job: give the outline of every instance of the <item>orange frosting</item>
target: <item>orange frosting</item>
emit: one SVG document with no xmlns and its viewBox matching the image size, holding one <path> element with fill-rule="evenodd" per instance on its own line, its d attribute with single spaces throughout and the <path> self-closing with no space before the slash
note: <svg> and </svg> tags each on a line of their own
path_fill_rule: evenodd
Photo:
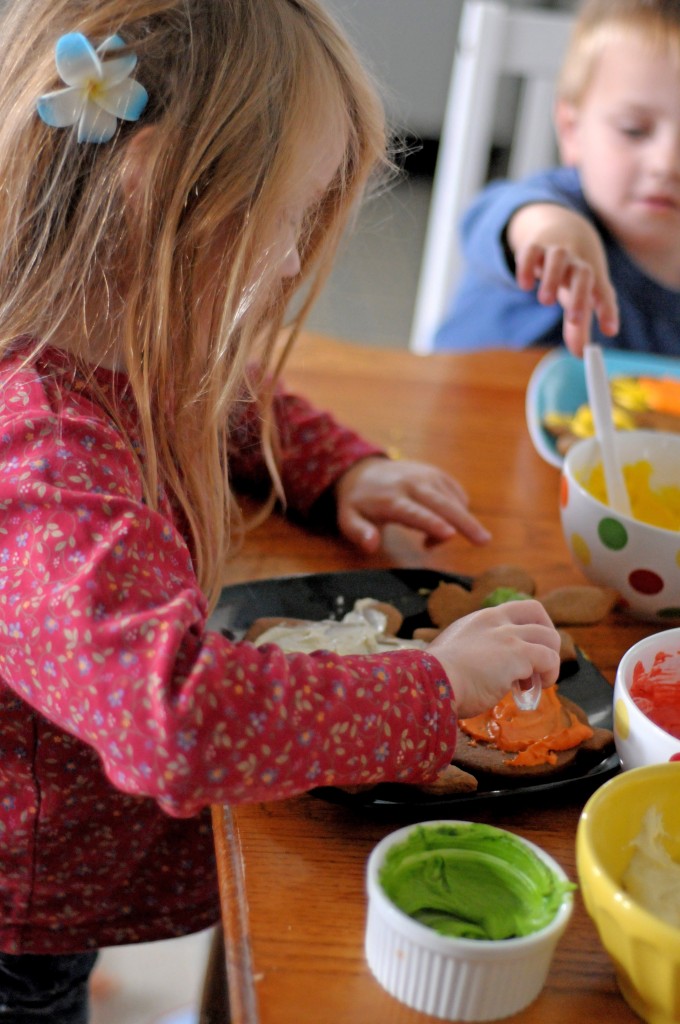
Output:
<svg viewBox="0 0 680 1024">
<path fill-rule="evenodd" d="M 573 748 L 593 735 L 593 729 L 582 722 L 558 700 L 555 685 L 543 690 L 538 707 L 533 711 L 519 711 L 510 692 L 496 705 L 488 711 L 474 717 L 458 721 L 461 729 L 475 741 L 479 741 L 492 745 L 502 751 L 516 753 L 515 758 L 507 759 L 506 763 L 518 766 L 556 763 L 556 752 Z"/>
<path fill-rule="evenodd" d="M 669 413 L 673 415 L 680 415 L 680 384 L 676 379 L 668 378 L 648 378 L 640 377 L 639 382 L 650 407 L 657 411 Z"/>
</svg>

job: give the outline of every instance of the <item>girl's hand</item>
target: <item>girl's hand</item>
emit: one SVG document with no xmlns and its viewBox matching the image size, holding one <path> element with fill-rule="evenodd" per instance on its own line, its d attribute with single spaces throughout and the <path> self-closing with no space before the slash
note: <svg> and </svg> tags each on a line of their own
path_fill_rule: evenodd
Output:
<svg viewBox="0 0 680 1024">
<path fill-rule="evenodd" d="M 549 305 L 559 302 L 564 311 L 563 339 L 574 355 L 581 355 L 584 347 L 591 339 L 592 315 L 596 316 L 602 332 L 613 337 L 619 330 L 618 306 L 615 293 L 609 277 L 605 251 L 601 239 L 594 227 L 581 215 L 556 204 L 537 204 L 522 207 L 512 218 L 508 227 L 507 238 L 514 255 L 516 280 L 521 288 L 531 291 L 540 280 L 537 296 L 539 303 Z"/>
<path fill-rule="evenodd" d="M 560 637 L 543 606 L 534 599 L 510 602 L 472 613 L 456 621 L 439 635 L 428 647 L 428 651 L 437 657 L 449 678 L 455 694 L 459 717 L 471 717 L 492 707 L 509 691 L 514 680 L 530 679 L 536 672 L 544 688 L 554 684 L 560 671 Z"/>
<path fill-rule="evenodd" d="M 425 533 L 427 545 L 439 544 L 460 532 L 475 544 L 486 544 L 491 535 L 468 510 L 468 496 L 459 483 L 443 471 L 433 466 L 415 461 L 368 458 L 355 464 L 336 483 L 337 525 L 344 536 L 369 554 L 376 551 L 380 543 L 380 528 L 389 523 L 399 524 Z"/>
</svg>

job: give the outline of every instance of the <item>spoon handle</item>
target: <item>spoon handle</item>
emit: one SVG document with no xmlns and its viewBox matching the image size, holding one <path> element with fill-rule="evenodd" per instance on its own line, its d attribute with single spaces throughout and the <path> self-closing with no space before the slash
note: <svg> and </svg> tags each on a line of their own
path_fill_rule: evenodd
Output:
<svg viewBox="0 0 680 1024">
<path fill-rule="evenodd" d="M 600 447 L 602 458 L 609 505 L 615 511 L 623 515 L 631 516 L 630 501 L 617 455 L 615 432 L 613 424 L 610 388 L 602 351 L 599 345 L 591 343 L 585 346 L 584 353 L 585 373 L 589 403 L 593 414 L 596 434 Z"/>
<path fill-rule="evenodd" d="M 542 685 L 539 673 L 534 673 L 530 680 L 513 680 L 511 690 L 513 698 L 517 707 L 521 711 L 532 711 L 536 709 L 540 701 L 542 690 Z M 527 682 L 531 685 L 526 686 Z"/>
</svg>

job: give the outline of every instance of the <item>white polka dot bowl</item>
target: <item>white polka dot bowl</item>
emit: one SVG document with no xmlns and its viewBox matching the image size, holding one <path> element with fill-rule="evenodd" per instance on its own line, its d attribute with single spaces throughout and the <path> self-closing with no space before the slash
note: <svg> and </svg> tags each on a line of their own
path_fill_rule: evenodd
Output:
<svg viewBox="0 0 680 1024">
<path fill-rule="evenodd" d="M 596 438 L 587 438 L 570 447 L 563 463 L 560 494 L 560 509 L 563 532 L 574 561 L 589 580 L 596 585 L 614 588 L 621 596 L 621 608 L 634 618 L 669 625 L 680 624 L 680 532 L 652 525 L 615 512 L 588 492 L 584 485 L 593 469 L 601 462 L 599 444 Z M 621 465 L 625 467 L 645 460 L 653 467 L 648 486 L 656 493 L 663 487 L 680 487 L 680 434 L 641 430 L 616 433 L 616 443 Z"/>
<path fill-rule="evenodd" d="M 406 826 L 386 836 L 373 850 L 368 861 L 366 878 L 368 905 L 365 939 L 366 960 L 375 978 L 392 996 L 409 1007 L 447 1021 L 476 1022 L 498 1020 L 521 1012 L 541 994 L 557 945 L 569 923 L 573 908 L 573 886 L 559 864 L 539 847 L 515 833 L 478 823 L 455 821 L 432 821 Z M 531 905 L 522 934 L 508 933 L 505 921 L 497 938 L 469 936 L 482 921 L 482 936 L 499 929 L 490 922 L 511 907 L 523 917 L 526 902 Z M 438 930 L 435 918 L 445 917 L 452 908 L 464 925 L 463 933 Z M 395 897 L 395 863 L 397 878 L 401 877 L 402 901 Z M 420 911 L 403 905 L 403 899 L 420 906 Z M 508 857 L 505 868 L 495 869 Z"/>
<path fill-rule="evenodd" d="M 649 636 L 632 646 L 621 659 L 617 671 L 614 689 L 614 737 L 617 751 L 623 770 L 671 761 L 680 761 L 680 737 L 672 734 L 680 725 L 680 628 L 672 628 Z"/>
</svg>

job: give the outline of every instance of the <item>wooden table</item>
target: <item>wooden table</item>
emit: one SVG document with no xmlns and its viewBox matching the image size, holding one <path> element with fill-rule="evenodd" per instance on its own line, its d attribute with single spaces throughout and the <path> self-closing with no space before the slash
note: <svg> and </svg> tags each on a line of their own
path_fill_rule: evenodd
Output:
<svg viewBox="0 0 680 1024">
<path fill-rule="evenodd" d="M 428 550 L 408 530 L 389 529 L 380 555 L 368 559 L 340 540 L 306 534 L 279 518 L 253 533 L 230 572 L 229 582 L 295 573 L 383 567 L 427 567 L 470 574 L 504 563 L 521 564 L 535 575 L 539 594 L 554 586 L 585 581 L 572 563 L 561 532 L 558 511 L 559 471 L 539 458 L 528 436 L 524 417 L 525 386 L 541 352 L 417 356 L 406 352 L 379 350 L 310 335 L 301 338 L 286 375 L 286 382 L 396 454 L 435 462 L 453 473 L 468 489 L 475 512 L 494 534 L 490 545 L 478 549 L 457 538 L 444 546 Z M 436 1019 L 404 1007 L 380 987 L 366 966 L 363 949 L 365 918 L 364 870 L 369 852 L 384 835 L 410 820 L 404 813 L 379 817 L 306 795 L 289 801 L 213 809 L 233 1020 L 238 1024 L 408 1024 Z M 539 1024 L 589 1024 L 608 1019 L 624 1024 L 638 1020 L 620 996 L 610 962 L 577 893 L 574 915 L 553 963 L 545 990 L 533 1005 L 508 1020 Z M 471 806 L 465 818 L 498 824 L 533 840 L 553 855 L 576 881 L 574 838 L 585 796 L 562 795 L 551 800 Z M 605 624 L 573 630 L 575 639 L 612 683 L 622 653 L 652 629 L 614 616 Z M 420 808 L 413 819 L 429 817 Z"/>
</svg>

